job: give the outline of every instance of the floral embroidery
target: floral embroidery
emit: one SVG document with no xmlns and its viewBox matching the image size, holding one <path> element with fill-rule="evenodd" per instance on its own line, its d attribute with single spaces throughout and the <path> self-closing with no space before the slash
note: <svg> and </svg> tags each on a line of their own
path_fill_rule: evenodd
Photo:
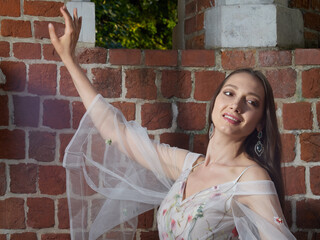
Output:
<svg viewBox="0 0 320 240">
<path fill-rule="evenodd" d="M 106 140 L 105 139 L 105 143 L 109 145 L 113 144 L 112 143 L 112 140 L 110 139 Z"/>
<path fill-rule="evenodd" d="M 162 215 L 163 213 L 163 216 L 166 214 L 167 210 L 168 209 L 164 209 Z"/>
<path fill-rule="evenodd" d="M 173 218 L 171 221 L 171 230 L 174 231 L 176 226 L 176 222 Z"/>
<path fill-rule="evenodd" d="M 274 217 L 274 222 L 278 224 L 283 224 L 283 219 L 279 217 Z"/>
<path fill-rule="evenodd" d="M 187 222 L 188 221 L 189 222 L 194 218 L 190 215 L 189 214 Z"/>
<path fill-rule="evenodd" d="M 234 229 L 232 231 L 233 237 L 237 237 L 239 235 L 235 226 Z"/>
</svg>

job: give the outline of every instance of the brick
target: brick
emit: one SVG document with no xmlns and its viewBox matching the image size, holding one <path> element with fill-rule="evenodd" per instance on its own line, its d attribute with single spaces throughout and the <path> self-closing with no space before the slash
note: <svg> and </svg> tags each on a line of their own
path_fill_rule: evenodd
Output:
<svg viewBox="0 0 320 240">
<path fill-rule="evenodd" d="M 308 240 L 309 239 L 308 236 L 308 232 L 297 231 L 299 232 L 295 232 L 293 233 L 296 238 L 296 239 L 301 240 Z"/>
<path fill-rule="evenodd" d="M 82 118 L 86 111 L 86 110 L 82 102 L 73 102 L 72 105 L 72 125 L 73 129 L 77 129 Z"/>
<path fill-rule="evenodd" d="M 161 89 L 162 95 L 167 98 L 175 97 L 179 98 L 183 98 L 185 99 L 190 97 L 191 91 L 192 89 L 191 74 L 189 71 L 169 70 L 163 70 L 162 74 Z"/>
<path fill-rule="evenodd" d="M 5 19 L 1 21 L 1 36 L 6 37 L 13 37 L 28 38 L 32 37 L 31 26 L 31 25 L 30 21 L 14 20 Z"/>
<path fill-rule="evenodd" d="M 149 103 L 145 103 L 141 108 L 141 116 L 142 126 L 147 128 L 149 130 L 154 130 L 164 128 L 170 128 L 172 125 L 172 120 L 173 120 L 171 104 L 169 103 L 155 103 L 151 104 Z"/>
<path fill-rule="evenodd" d="M 197 2 L 195 1 L 193 1 L 187 4 L 185 4 L 185 14 L 186 16 L 193 15 L 197 12 Z"/>
<path fill-rule="evenodd" d="M 184 130 L 201 130 L 205 127 L 206 121 L 206 104 L 196 103 L 178 103 L 178 115 L 177 122 L 179 127 Z"/>
<path fill-rule="evenodd" d="M 61 234 L 49 233 L 45 233 L 47 234 L 42 234 L 41 236 L 41 240 L 69 240 L 71 239 L 69 234 Z M 78 239 L 80 238 L 76 238 L 74 239 Z M 89 238 L 84 238 L 87 239 Z"/>
<path fill-rule="evenodd" d="M 145 229 L 154 227 L 153 226 L 154 214 L 154 209 L 152 209 L 138 216 L 138 223 L 137 228 L 141 228 Z"/>
<path fill-rule="evenodd" d="M 107 60 L 107 49 L 97 47 L 95 48 L 83 48 L 77 49 L 77 58 L 79 63 L 84 64 L 100 63 L 105 64 Z"/>
<path fill-rule="evenodd" d="M 211 100 L 214 93 L 220 84 L 221 84 L 225 77 L 225 74 L 217 71 L 203 71 L 201 72 L 196 72 L 195 75 L 195 88 L 194 97 L 196 100 L 200 100 L 205 101 Z"/>
<path fill-rule="evenodd" d="M 140 237 L 141 240 L 151 240 L 149 239 L 155 240 L 159 240 L 159 235 L 158 231 L 150 231 L 146 232 L 141 232 Z"/>
<path fill-rule="evenodd" d="M 65 150 L 67 146 L 71 140 L 73 136 L 73 134 L 60 134 L 59 138 L 60 142 L 60 146 L 59 150 L 60 156 L 59 161 L 62 162 L 63 160 L 64 155 L 65 151 Z"/>
<path fill-rule="evenodd" d="M 292 1 L 288 1 L 290 2 L 289 6 L 293 8 L 301 8 L 308 9 L 309 7 L 309 0 L 290 0 Z"/>
<path fill-rule="evenodd" d="M 295 149 L 296 149 L 295 144 L 295 136 L 291 134 L 283 134 L 281 135 L 282 149 L 282 161 L 285 162 L 292 162 L 295 158 L 296 154 Z"/>
<path fill-rule="evenodd" d="M 320 1 L 318 0 L 311 0 L 311 8 L 315 10 L 320 10 Z"/>
<path fill-rule="evenodd" d="M 58 204 L 58 222 L 59 220 L 58 227 L 60 229 L 68 229 L 70 228 L 69 219 L 68 203 L 67 199 L 63 198 L 65 199 L 59 199 Z"/>
<path fill-rule="evenodd" d="M 11 234 L 10 240 L 37 240 L 37 236 L 36 233 L 32 232 L 26 232 L 22 233 L 17 233 Z"/>
<path fill-rule="evenodd" d="M 297 194 L 304 194 L 306 193 L 305 174 L 305 167 L 299 166 L 300 167 L 296 167 L 290 166 L 292 167 L 286 167 L 282 168 L 283 172 L 285 188 L 285 192 L 287 196 L 289 196 Z M 293 182 L 292 179 L 296 179 Z"/>
<path fill-rule="evenodd" d="M 319 162 L 320 160 L 320 134 L 318 133 L 303 133 L 300 135 L 301 155 L 301 160 L 308 162 Z"/>
<path fill-rule="evenodd" d="M 204 27 L 204 13 L 200 13 L 202 14 L 198 14 L 190 18 L 185 20 L 185 26 L 184 31 L 185 29 L 185 34 L 188 35 L 194 33 L 194 32 L 202 30 Z"/>
<path fill-rule="evenodd" d="M 286 202 L 285 200 L 285 205 L 283 209 L 284 216 L 285 218 L 289 228 L 292 226 L 292 205 L 291 201 L 287 200 Z"/>
<path fill-rule="evenodd" d="M 43 57 L 45 60 L 60 61 L 60 62 L 62 61 L 60 57 L 54 48 L 52 44 L 43 44 Z"/>
<path fill-rule="evenodd" d="M 9 131 L 11 130 L 2 129 L 4 130 L 0 130 L 0 147 L 1 145 L 0 152 L 0 159 L 24 159 L 25 157 L 25 132 L 22 130 L 15 130 Z"/>
<path fill-rule="evenodd" d="M 145 64 L 148 66 L 177 66 L 178 54 L 179 53 L 175 50 L 145 50 Z"/>
<path fill-rule="evenodd" d="M 126 70 L 126 74 L 125 85 L 127 89 L 126 98 L 139 98 L 151 100 L 157 98 L 157 88 L 155 84 L 155 81 L 156 75 L 153 69 L 135 69 L 131 70 Z"/>
<path fill-rule="evenodd" d="M 21 59 L 41 59 L 41 45 L 38 43 L 14 43 L 13 46 L 13 53 L 16 58 Z"/>
<path fill-rule="evenodd" d="M 10 46 L 9 42 L 1 41 L 0 42 L 0 57 L 9 57 L 10 55 Z"/>
<path fill-rule="evenodd" d="M 11 165 L 10 168 L 10 192 L 15 193 L 36 193 L 36 186 L 38 166 L 35 164 L 19 164 L 17 165 Z"/>
<path fill-rule="evenodd" d="M 190 38 L 186 40 L 186 49 L 204 49 L 205 47 L 204 41 L 205 37 L 204 34 L 199 34 L 201 35 L 197 35 Z"/>
<path fill-rule="evenodd" d="M 0 234 L 0 240 L 7 240 L 7 236 L 6 238 L 7 234 Z"/>
<path fill-rule="evenodd" d="M 54 64 L 33 64 L 29 66 L 29 75 L 28 92 L 41 95 L 54 95 L 56 94 L 57 82 L 57 66 Z"/>
<path fill-rule="evenodd" d="M 320 69 L 316 68 L 314 69 L 312 69 L 305 71 L 302 72 L 302 96 L 306 98 L 319 98 L 320 96 Z"/>
<path fill-rule="evenodd" d="M 135 110 L 136 108 L 134 103 L 124 102 L 115 102 L 111 104 L 113 105 L 113 106 L 120 110 L 125 117 L 127 121 L 135 120 Z"/>
<path fill-rule="evenodd" d="M 320 174 L 319 176 L 320 170 L 320 166 L 315 166 L 310 168 L 310 185 L 312 193 L 316 195 L 320 195 Z"/>
<path fill-rule="evenodd" d="M 38 127 L 39 122 L 40 106 L 40 101 L 39 97 L 34 97 L 22 96 L 14 95 L 13 97 L 14 109 L 14 124 L 18 126 L 22 126 L 27 127 L 25 126 L 34 127 Z"/>
<path fill-rule="evenodd" d="M 203 11 L 208 8 L 216 6 L 215 5 L 215 1 L 209 0 L 197 0 L 198 10 L 199 11 Z"/>
<path fill-rule="evenodd" d="M 66 190 L 66 176 L 65 169 L 61 166 L 40 166 L 39 169 L 39 187 L 41 194 L 55 195 L 64 194 Z"/>
<path fill-rule="evenodd" d="M 290 68 L 286 69 L 266 70 L 266 76 L 270 83 L 272 87 L 274 96 L 276 98 L 286 98 L 294 96 L 294 95 L 296 91 L 296 83 L 297 75 L 296 71 Z"/>
<path fill-rule="evenodd" d="M 4 95 L 5 96 L 0 96 L 0 114 L 1 118 L 0 119 L 0 126 L 8 126 L 9 124 L 9 115 L 8 100 L 8 96 Z"/>
<path fill-rule="evenodd" d="M 305 44 L 305 48 L 317 48 L 318 46 L 318 38 L 319 38 L 318 34 L 311 31 L 309 31 L 305 29 L 304 34 Z"/>
<path fill-rule="evenodd" d="M 203 67 L 214 66 L 215 64 L 215 51 L 213 50 L 182 50 L 181 53 L 181 65 L 184 66 Z"/>
<path fill-rule="evenodd" d="M 29 137 L 29 157 L 41 162 L 51 162 L 55 160 L 55 150 L 56 146 L 55 139 L 55 133 L 43 132 L 37 131 L 33 131 L 35 132 L 30 132 Z"/>
<path fill-rule="evenodd" d="M 320 228 L 320 220 L 319 216 L 320 208 L 320 200 L 318 199 L 304 199 L 306 200 L 297 201 L 296 206 L 297 217 L 296 218 L 296 224 L 298 228 L 313 228 L 315 229 Z"/>
<path fill-rule="evenodd" d="M 1 5 L 0 12 L 0 16 L 6 16 L 15 17 L 19 17 L 20 15 L 20 0 L 0 0 L 0 7 Z"/>
<path fill-rule="evenodd" d="M 255 55 L 256 51 L 254 50 L 241 51 L 237 50 L 230 50 L 226 51 L 223 51 L 221 54 L 222 67 L 225 69 L 229 69 L 231 70 L 241 68 L 250 67 L 254 67 L 255 65 Z"/>
<path fill-rule="evenodd" d="M 60 100 L 54 99 L 56 100 L 45 100 L 43 104 L 43 125 L 55 129 L 59 129 L 70 128 L 70 122 L 71 116 L 70 112 L 69 101 L 65 100 Z"/>
<path fill-rule="evenodd" d="M 320 102 L 317 102 L 316 107 L 316 114 L 317 116 L 318 126 L 320 126 Z"/>
<path fill-rule="evenodd" d="M 292 64 L 292 56 L 290 51 L 280 51 L 268 50 L 266 51 L 260 51 L 259 54 L 259 65 L 264 67 L 279 66 L 287 66 Z"/>
<path fill-rule="evenodd" d="M 62 66 L 60 69 L 60 82 L 59 86 L 60 94 L 67 96 L 71 96 L 78 97 L 79 95 L 71 77 L 71 76 L 66 67 Z M 84 71 L 85 73 L 85 70 Z"/>
<path fill-rule="evenodd" d="M 0 62 L 0 68 L 5 76 L 6 76 L 6 83 L 2 85 L 1 83 L 0 88 L 2 88 L 6 91 L 14 91 L 19 92 L 24 91 L 26 83 L 26 66 L 24 63 L 20 62 L 8 62 L 2 61 L 4 62 Z"/>
<path fill-rule="evenodd" d="M 94 77 L 93 78 L 93 84 L 95 88 L 96 89 L 106 98 L 116 98 L 121 96 L 122 88 L 122 82 L 121 69 L 119 68 L 93 68 L 92 71 Z"/>
<path fill-rule="evenodd" d="M 141 63 L 141 50 L 135 49 L 109 49 L 109 62 L 114 65 L 140 65 Z"/>
<path fill-rule="evenodd" d="M 24 200 L 20 198 L 6 198 L 8 199 L 0 200 L 0 229 L 26 229 L 25 220 Z"/>
<path fill-rule="evenodd" d="M 307 12 L 306 11 L 303 15 L 304 21 L 304 27 L 317 31 L 320 31 L 320 17 L 319 13 Z"/>
<path fill-rule="evenodd" d="M 28 212 L 27 213 L 27 223 L 28 227 L 36 228 L 37 229 L 53 227 L 55 223 L 54 216 L 54 202 L 52 199 L 46 198 L 28 198 L 27 201 Z"/>
<path fill-rule="evenodd" d="M 313 118 L 311 110 L 311 104 L 307 102 L 295 102 L 297 103 L 293 103 L 283 104 L 283 121 L 284 129 L 290 130 L 299 129 L 312 129 L 312 122 L 313 122 L 312 118 Z"/>
<path fill-rule="evenodd" d="M 295 61 L 296 65 L 320 65 L 320 49 L 296 49 L 295 52 Z"/>
<path fill-rule="evenodd" d="M 193 152 L 200 153 L 205 155 L 207 151 L 207 147 L 209 142 L 209 138 L 208 134 L 196 134 L 198 135 L 194 135 L 193 144 Z"/>
<path fill-rule="evenodd" d="M 60 8 L 64 5 L 62 2 L 44 1 L 34 1 L 24 0 L 24 14 L 27 15 L 37 16 L 52 17 L 58 17 L 63 15 L 60 12 Z"/>
<path fill-rule="evenodd" d="M 4 196 L 6 194 L 7 186 L 7 182 L 6 178 L 7 180 L 6 173 L 6 164 L 4 163 L 0 163 L 0 196 Z"/>
<path fill-rule="evenodd" d="M 164 133 L 160 135 L 160 142 L 163 143 L 168 144 L 172 147 L 176 147 L 184 149 L 189 150 L 189 135 L 188 135 L 184 133 Z"/>
<path fill-rule="evenodd" d="M 48 39 L 50 38 L 48 28 L 48 24 L 51 23 L 52 23 L 55 29 L 57 36 L 60 37 L 64 34 L 64 29 L 65 25 L 63 23 L 44 21 L 34 21 L 34 37 L 37 39 L 42 39 L 46 38 Z"/>
</svg>

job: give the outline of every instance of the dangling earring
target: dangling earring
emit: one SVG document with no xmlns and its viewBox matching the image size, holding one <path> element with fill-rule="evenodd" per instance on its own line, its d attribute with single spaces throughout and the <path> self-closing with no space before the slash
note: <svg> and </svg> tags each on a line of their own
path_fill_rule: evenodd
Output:
<svg viewBox="0 0 320 240">
<path fill-rule="evenodd" d="M 257 138 L 258 136 L 258 140 L 254 147 L 254 150 L 256 154 L 260 157 L 263 154 L 264 150 L 263 144 L 262 144 L 260 140 L 261 140 L 262 136 L 262 132 L 261 129 L 258 133 Z"/>
<path fill-rule="evenodd" d="M 214 134 L 214 127 L 213 123 L 211 123 L 209 131 L 209 139 L 211 139 Z"/>
</svg>

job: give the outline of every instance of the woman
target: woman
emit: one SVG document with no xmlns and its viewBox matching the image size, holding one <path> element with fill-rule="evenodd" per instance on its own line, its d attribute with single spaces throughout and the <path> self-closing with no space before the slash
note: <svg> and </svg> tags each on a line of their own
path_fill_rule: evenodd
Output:
<svg viewBox="0 0 320 240">
<path fill-rule="evenodd" d="M 81 22 L 75 10 L 73 20 L 64 6 L 61 10 L 66 23 L 65 35 L 58 39 L 55 33 L 53 26 L 49 24 L 50 38 L 56 50 L 70 73 L 81 98 L 87 110 L 74 137 L 66 150 L 64 165 L 67 170 L 68 195 L 71 224 L 71 234 L 73 239 L 96 239 L 102 236 L 107 239 L 133 239 L 136 223 L 136 216 L 155 207 L 161 203 L 157 215 L 158 227 L 160 239 L 295 239 L 288 229 L 284 220 L 280 205 L 283 201 L 283 191 L 280 167 L 280 143 L 272 91 L 264 76 L 259 72 L 248 69 L 242 69 L 234 72 L 228 76 L 218 89 L 212 100 L 210 119 L 211 126 L 210 137 L 206 156 L 152 142 L 144 129 L 134 122 L 127 122 L 119 111 L 106 102 L 96 91 L 75 60 L 74 53 L 81 26 Z"/>
</svg>

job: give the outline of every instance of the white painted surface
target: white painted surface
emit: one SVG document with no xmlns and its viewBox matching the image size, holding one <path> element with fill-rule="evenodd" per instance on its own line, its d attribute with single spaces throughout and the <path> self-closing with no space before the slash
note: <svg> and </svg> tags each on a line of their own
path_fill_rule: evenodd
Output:
<svg viewBox="0 0 320 240">
<path fill-rule="evenodd" d="M 79 38 L 79 42 L 94 43 L 95 43 L 95 6 L 93 2 L 85 1 L 77 1 L 73 0 L 72 2 L 68 2 L 66 5 L 69 12 L 72 13 L 74 8 L 77 8 L 79 18 L 81 15 L 82 19 L 82 27 Z"/>
<path fill-rule="evenodd" d="M 219 48 L 253 47 L 303 47 L 304 42 L 303 39 L 303 20 L 302 15 L 299 10 L 288 8 L 282 5 L 274 4 L 261 4 L 263 2 L 274 2 L 270 0 L 244 0 L 247 4 L 230 5 L 222 5 L 208 9 L 205 13 L 205 49 Z M 260 2 L 260 4 L 248 4 L 250 2 Z M 225 4 L 229 0 L 224 0 Z"/>
</svg>

